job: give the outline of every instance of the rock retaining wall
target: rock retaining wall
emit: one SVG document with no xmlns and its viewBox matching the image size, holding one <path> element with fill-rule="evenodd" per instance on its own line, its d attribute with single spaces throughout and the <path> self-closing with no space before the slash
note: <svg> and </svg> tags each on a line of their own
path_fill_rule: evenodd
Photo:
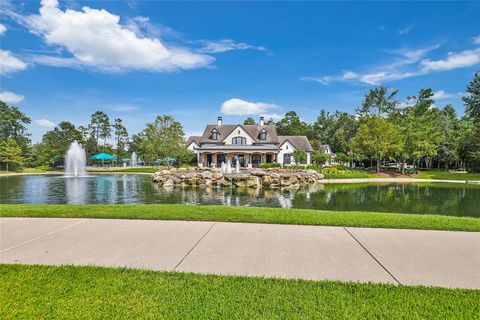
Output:
<svg viewBox="0 0 480 320">
<path fill-rule="evenodd" d="M 181 185 L 186 186 L 196 186 L 200 185 L 207 186 L 234 187 L 258 188 L 262 186 L 275 187 L 299 187 L 303 185 L 316 183 L 325 177 L 321 174 L 314 170 L 290 170 L 277 168 L 263 169 L 254 169 L 242 170 L 238 173 L 223 174 L 219 168 L 198 168 L 194 169 L 178 168 L 172 168 L 160 170 L 153 174 L 153 181 L 165 186 Z"/>
</svg>

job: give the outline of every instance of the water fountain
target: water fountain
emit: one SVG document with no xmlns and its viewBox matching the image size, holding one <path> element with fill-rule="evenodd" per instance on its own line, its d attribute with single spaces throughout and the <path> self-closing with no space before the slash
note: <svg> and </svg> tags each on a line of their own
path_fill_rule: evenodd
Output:
<svg viewBox="0 0 480 320">
<path fill-rule="evenodd" d="M 231 161 L 229 160 L 228 159 L 226 169 L 226 173 L 228 173 L 228 174 L 232 172 L 231 165 Z"/>
<path fill-rule="evenodd" d="M 222 160 L 221 167 L 221 173 L 224 174 L 226 173 L 226 169 L 225 164 Z"/>
<path fill-rule="evenodd" d="M 240 173 L 240 164 L 238 158 L 236 161 L 235 171 L 236 173 Z"/>
<path fill-rule="evenodd" d="M 77 141 L 71 142 L 71 144 L 66 154 L 65 159 L 65 175 L 68 176 L 78 177 L 81 176 L 86 176 L 86 155 L 85 151 L 81 145 Z"/>
<path fill-rule="evenodd" d="M 136 153 L 135 151 L 131 154 L 130 165 L 132 167 L 136 167 L 138 163 L 138 158 Z"/>
</svg>

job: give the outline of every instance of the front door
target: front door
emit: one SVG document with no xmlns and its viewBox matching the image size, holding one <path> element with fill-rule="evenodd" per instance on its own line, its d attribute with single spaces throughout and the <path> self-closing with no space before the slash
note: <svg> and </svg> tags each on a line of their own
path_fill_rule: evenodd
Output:
<svg viewBox="0 0 480 320">
<path fill-rule="evenodd" d="M 271 154 L 267 154 L 266 157 L 266 163 L 272 163 L 272 155 Z"/>
<path fill-rule="evenodd" d="M 259 166 L 261 162 L 261 155 L 255 154 L 253 155 L 252 156 L 252 166 L 255 167 L 259 167 Z"/>
<path fill-rule="evenodd" d="M 207 167 L 210 167 L 212 163 L 212 154 L 208 154 L 207 157 Z"/>
<path fill-rule="evenodd" d="M 222 163 L 226 163 L 226 159 L 225 154 L 221 154 L 217 155 L 217 166 L 221 166 Z"/>
</svg>

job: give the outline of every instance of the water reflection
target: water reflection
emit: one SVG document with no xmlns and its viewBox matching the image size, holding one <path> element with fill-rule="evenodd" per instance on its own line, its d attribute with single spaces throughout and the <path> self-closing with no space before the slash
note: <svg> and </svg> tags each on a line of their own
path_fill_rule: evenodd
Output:
<svg viewBox="0 0 480 320">
<path fill-rule="evenodd" d="M 301 208 L 348 211 L 367 211 L 413 213 L 430 213 L 451 215 L 480 217 L 480 186 L 460 184 L 345 184 L 311 185 L 300 190 L 282 189 L 254 189 L 161 187 L 151 182 L 149 176 L 120 174 L 116 175 L 100 175 L 87 178 L 65 178 L 57 176 L 17 176 L 0 178 L 0 203 L 120 203 L 167 203 L 203 205 L 210 204 L 232 206 L 254 206 L 292 208 Z"/>
</svg>

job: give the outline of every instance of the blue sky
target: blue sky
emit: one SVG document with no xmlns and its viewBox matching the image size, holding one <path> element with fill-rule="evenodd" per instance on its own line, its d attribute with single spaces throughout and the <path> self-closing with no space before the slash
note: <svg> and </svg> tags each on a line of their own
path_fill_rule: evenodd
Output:
<svg viewBox="0 0 480 320">
<path fill-rule="evenodd" d="M 34 141 L 40 140 L 43 133 L 62 120 L 68 120 L 78 125 L 87 123 L 91 113 L 100 110 L 107 112 L 111 118 L 121 117 L 132 135 L 140 131 L 159 114 L 170 114 L 183 123 L 186 134 L 195 134 L 202 131 L 206 123 L 214 123 L 217 115 L 223 115 L 226 123 L 237 123 L 249 116 L 257 118 L 261 115 L 275 118 L 293 109 L 305 120 L 313 122 L 322 108 L 352 112 L 371 87 L 381 84 L 400 90 L 399 97 L 402 101 L 422 88 L 431 87 L 436 93 L 438 107 L 451 103 L 463 114 L 461 97 L 466 85 L 480 65 L 480 2 L 439 3 L 345 2 L 332 3 L 324 2 L 245 2 L 73 1 L 0 1 L 0 42 L 0 97 L 21 108 L 34 120 L 29 128 Z"/>
</svg>

